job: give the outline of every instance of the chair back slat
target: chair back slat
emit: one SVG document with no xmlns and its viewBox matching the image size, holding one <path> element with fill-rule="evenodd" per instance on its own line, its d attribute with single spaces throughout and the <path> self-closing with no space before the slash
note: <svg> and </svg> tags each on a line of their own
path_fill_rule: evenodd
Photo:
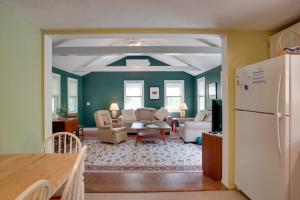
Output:
<svg viewBox="0 0 300 200">
<path fill-rule="evenodd" d="M 57 154 L 66 153 L 79 153 L 79 152 L 81 149 L 81 142 L 79 138 L 75 135 L 71 133 L 65 132 L 57 132 L 59 133 L 55 133 L 48 137 L 43 143 L 41 152 L 44 153 L 59 153 Z"/>
<path fill-rule="evenodd" d="M 83 180 L 84 164 L 84 160 L 86 155 L 86 151 L 87 147 L 85 146 L 83 146 L 77 157 L 76 161 L 74 165 L 71 173 L 66 184 L 64 191 L 62 195 L 62 200 L 79 200 L 83 198 L 84 194 L 84 184 Z"/>
<path fill-rule="evenodd" d="M 37 181 L 30 186 L 18 196 L 15 200 L 46 200 L 50 199 L 51 195 L 51 185 L 49 181 L 47 180 L 40 180 L 38 181 Z"/>
</svg>

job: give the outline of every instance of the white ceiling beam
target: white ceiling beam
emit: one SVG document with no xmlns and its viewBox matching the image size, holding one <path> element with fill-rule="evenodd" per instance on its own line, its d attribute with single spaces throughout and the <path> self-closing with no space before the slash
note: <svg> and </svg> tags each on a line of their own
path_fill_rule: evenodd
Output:
<svg viewBox="0 0 300 200">
<path fill-rule="evenodd" d="M 126 72 L 137 72 L 144 71 L 142 72 L 159 71 L 195 71 L 195 68 L 194 68 L 190 66 L 144 66 L 146 67 L 140 66 L 96 66 L 90 66 L 88 67 L 80 67 L 75 70 L 75 72 L 119 72 L 117 71 Z"/>
<path fill-rule="evenodd" d="M 53 55 L 68 56 L 68 55 L 89 56 L 111 55 L 120 54 L 164 54 L 170 55 L 193 54 L 221 54 L 221 47 L 202 47 L 180 46 L 164 46 L 160 47 L 152 46 L 140 46 L 138 47 L 57 47 L 53 48 Z"/>
</svg>

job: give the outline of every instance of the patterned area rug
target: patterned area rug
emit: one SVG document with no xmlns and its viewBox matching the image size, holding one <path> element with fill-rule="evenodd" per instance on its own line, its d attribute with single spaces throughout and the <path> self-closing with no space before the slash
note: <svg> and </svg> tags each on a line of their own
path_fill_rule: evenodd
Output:
<svg viewBox="0 0 300 200">
<path fill-rule="evenodd" d="M 83 142 L 83 143 L 88 146 L 87 157 L 85 163 L 85 171 L 112 172 L 120 171 L 135 172 L 202 172 L 202 146 L 190 143 L 186 144 L 181 139 L 171 139 L 167 141 L 167 145 L 165 145 L 160 141 L 147 141 L 140 143 L 135 147 L 135 140 L 131 139 L 117 145 L 102 143 L 97 139 L 90 139 Z"/>
</svg>

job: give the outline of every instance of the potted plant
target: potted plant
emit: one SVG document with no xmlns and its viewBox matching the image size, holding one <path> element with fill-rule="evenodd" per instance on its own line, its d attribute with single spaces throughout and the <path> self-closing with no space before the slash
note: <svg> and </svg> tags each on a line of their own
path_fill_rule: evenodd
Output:
<svg viewBox="0 0 300 200">
<path fill-rule="evenodd" d="M 57 109 L 56 114 L 57 114 L 59 118 L 65 118 L 66 114 L 66 106 L 64 105 L 62 106 L 61 107 Z"/>
</svg>

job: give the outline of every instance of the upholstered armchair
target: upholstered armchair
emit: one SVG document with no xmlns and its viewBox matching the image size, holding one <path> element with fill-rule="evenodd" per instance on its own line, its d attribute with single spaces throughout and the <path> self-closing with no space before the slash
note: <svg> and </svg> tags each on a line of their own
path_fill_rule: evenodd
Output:
<svg viewBox="0 0 300 200">
<path fill-rule="evenodd" d="M 95 112 L 94 115 L 95 120 L 99 136 L 101 142 L 105 142 L 110 143 L 117 144 L 125 140 L 127 140 L 127 132 L 126 127 L 122 127 L 122 125 L 118 123 L 112 123 L 112 120 L 109 111 L 105 110 L 102 110 Z"/>
</svg>

